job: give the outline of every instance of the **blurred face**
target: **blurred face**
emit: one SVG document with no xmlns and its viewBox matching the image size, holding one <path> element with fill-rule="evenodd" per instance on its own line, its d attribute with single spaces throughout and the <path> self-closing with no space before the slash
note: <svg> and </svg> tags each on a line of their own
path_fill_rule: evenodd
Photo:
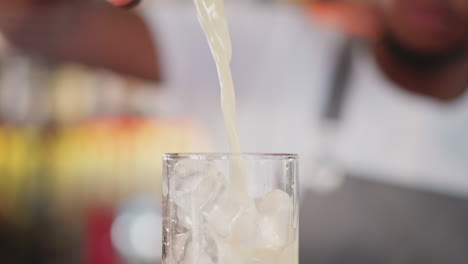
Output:
<svg viewBox="0 0 468 264">
<path fill-rule="evenodd" d="M 468 0 L 376 0 L 379 4 L 379 8 L 381 12 L 387 32 L 393 38 L 401 45 L 410 50 L 421 53 L 432 54 L 439 54 L 450 53 L 456 50 L 465 49 L 468 43 Z"/>
</svg>

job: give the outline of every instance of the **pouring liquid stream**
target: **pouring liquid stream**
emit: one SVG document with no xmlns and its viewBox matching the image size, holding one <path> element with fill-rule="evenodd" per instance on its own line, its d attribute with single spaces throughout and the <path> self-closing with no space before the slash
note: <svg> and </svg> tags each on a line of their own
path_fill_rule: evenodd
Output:
<svg viewBox="0 0 468 264">
<path fill-rule="evenodd" d="M 236 109 L 236 98 L 230 63 L 232 58 L 232 47 L 228 25 L 223 0 L 194 0 L 198 15 L 199 21 L 204 31 L 210 47 L 213 56 L 216 63 L 217 70 L 221 88 L 221 104 L 223 115 L 231 152 L 237 154 L 241 154 L 240 141 L 238 131 Z M 240 192 L 247 193 L 247 176 L 245 166 L 241 159 L 234 159 L 232 166 L 232 180 L 235 188 Z"/>
</svg>

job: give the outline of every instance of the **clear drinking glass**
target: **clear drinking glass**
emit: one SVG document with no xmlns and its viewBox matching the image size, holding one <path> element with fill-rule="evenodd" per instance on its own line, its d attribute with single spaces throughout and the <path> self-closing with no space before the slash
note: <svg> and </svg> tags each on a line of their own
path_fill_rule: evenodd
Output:
<svg viewBox="0 0 468 264">
<path fill-rule="evenodd" d="M 298 264 L 299 201 L 298 196 L 298 156 L 293 154 L 164 154 L 163 196 L 163 264 Z M 240 177 L 244 177 L 245 185 L 234 184 Z"/>
</svg>

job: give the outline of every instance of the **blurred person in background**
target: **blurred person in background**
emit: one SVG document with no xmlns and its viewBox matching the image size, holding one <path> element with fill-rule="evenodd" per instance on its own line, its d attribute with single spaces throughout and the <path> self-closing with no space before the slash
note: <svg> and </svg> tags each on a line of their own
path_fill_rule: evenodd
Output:
<svg viewBox="0 0 468 264">
<path fill-rule="evenodd" d="M 350 15 L 340 22 L 358 29 L 361 39 L 327 29 L 318 23 L 317 9 L 312 9 L 312 18 L 301 8 L 272 5 L 248 5 L 232 4 L 227 6 L 234 49 L 233 72 L 237 90 L 240 131 L 244 152 L 296 152 L 302 154 L 303 182 L 316 191 L 305 193 L 301 234 L 302 262 L 307 263 L 462 263 L 468 258 L 468 231 L 465 223 L 468 218 L 468 142 L 465 137 L 468 126 L 468 98 L 465 94 L 468 80 L 468 0 L 375 0 L 366 5 L 348 5 L 343 10 Z M 139 13 L 115 9 L 99 1 L 57 0 L 44 1 L 22 0 L 0 2 L 0 26 L 8 40 L 20 49 L 55 60 L 71 60 L 165 83 L 170 88 L 167 92 L 178 99 L 172 114 L 190 114 L 199 118 L 205 125 L 220 149 L 226 149 L 219 103 L 219 91 L 214 64 L 191 3 L 166 4 L 147 1 Z M 111 0 L 114 4 L 124 6 L 133 4 L 127 0 Z M 320 159 L 320 166 L 313 166 L 316 159 Z"/>
</svg>

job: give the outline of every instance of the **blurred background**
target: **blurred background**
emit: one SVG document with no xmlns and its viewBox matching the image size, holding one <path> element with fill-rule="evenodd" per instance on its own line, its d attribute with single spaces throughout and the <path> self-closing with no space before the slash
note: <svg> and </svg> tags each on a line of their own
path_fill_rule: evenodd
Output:
<svg viewBox="0 0 468 264">
<path fill-rule="evenodd" d="M 19 11 L 15 1 L 0 0 L 3 26 L 0 44 L 0 264 L 45 263 L 74 263 L 97 264 L 132 263 L 158 263 L 161 256 L 161 197 L 162 152 L 198 152 L 216 149 L 214 140 L 206 135 L 208 128 L 191 116 L 171 112 L 178 101 L 165 93 L 165 83 L 118 68 L 113 70 L 94 66 L 98 51 L 83 59 L 54 58 L 42 46 L 47 35 L 37 35 L 26 41 L 11 36 L 8 19 Z M 301 221 L 301 263 L 426 263 L 466 263 L 468 248 L 468 179 L 468 171 L 463 166 L 455 184 L 458 188 L 426 188 L 439 184 L 437 180 L 423 178 L 416 183 L 401 177 L 396 185 L 384 177 L 353 177 L 363 170 L 346 171 L 325 157 L 301 161 L 307 168 L 303 176 L 303 215 Z M 354 39 L 374 39 L 374 19 L 361 9 L 372 1 L 243 0 L 249 4 L 268 5 L 278 4 L 280 9 L 293 7 L 303 9 L 325 31 L 350 36 Z M 341 56 L 334 79 L 347 81 L 342 65 L 346 65 L 347 57 L 338 51 L 329 55 L 332 61 Z M 457 126 L 455 135 L 459 135 L 459 145 L 466 141 L 466 126 Z M 71 34 L 65 24 L 54 27 L 53 35 Z M 462 151 L 454 159 L 468 165 L 468 153 Z M 410 157 L 397 156 L 398 164 L 415 162 Z M 374 161 L 366 160 L 364 170 L 374 172 Z M 104 5 L 103 0 L 68 0 L 72 2 L 86 2 Z M 88 37 L 99 38 L 98 26 Z M 36 0 L 36 5 L 49 5 L 51 1 Z M 338 87 L 332 101 L 343 96 Z M 124 36 L 131 28 L 122 27 L 118 29 Z M 459 100 L 458 107 L 466 109 L 468 105 Z M 416 141 L 421 131 L 417 130 L 411 140 Z M 403 119 L 408 113 L 403 110 L 399 115 Z M 62 16 L 72 16 L 73 8 Z M 330 87 L 341 86 L 330 80 Z M 119 23 L 116 16 L 112 23 Z"/>
<path fill-rule="evenodd" d="M 207 145 L 201 127 L 188 116 L 166 117 L 163 113 L 170 103 L 161 93 L 156 83 L 104 70 L 71 63 L 46 60 L 43 56 L 23 52 L 3 40 L 0 50 L 1 55 L 0 116 L 0 264 L 41 263 L 158 263 L 161 255 L 161 192 L 162 154 L 168 152 L 202 151 Z M 1 7 L 12 13 L 17 12 L 13 3 Z M 56 30 L 67 31 L 65 26 Z"/>
<path fill-rule="evenodd" d="M 206 148 L 207 142 L 203 137 L 200 127 L 187 116 L 168 118 L 162 115 L 162 109 L 167 102 L 155 103 L 162 100 L 155 84 L 108 72 L 65 63 L 48 63 L 10 51 L 2 54 L 0 129 L 0 263 L 117 263 L 120 253 L 143 260 L 159 257 L 152 251 L 151 243 L 161 244 L 154 236 L 161 238 L 160 230 L 157 221 L 147 229 L 148 217 L 160 217 L 162 154 L 166 152 L 183 152 Z M 128 231 L 136 222 L 136 228 L 145 228 L 136 235 L 143 246 L 121 244 L 130 239 Z M 111 243 L 111 231 L 114 227 L 115 239 Z M 139 227 L 138 221 L 143 221 L 144 226 Z"/>
</svg>

